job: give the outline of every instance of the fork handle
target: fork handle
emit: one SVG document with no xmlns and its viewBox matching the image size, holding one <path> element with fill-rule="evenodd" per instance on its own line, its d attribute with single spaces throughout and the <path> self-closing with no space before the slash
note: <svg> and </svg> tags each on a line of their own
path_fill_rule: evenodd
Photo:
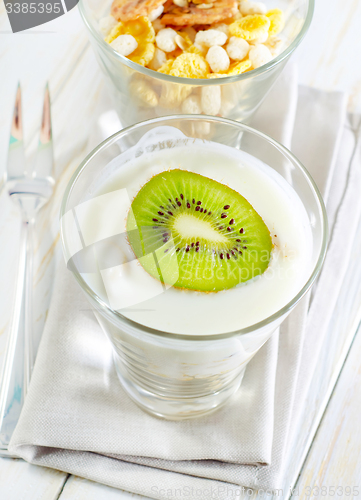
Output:
<svg viewBox="0 0 361 500">
<path fill-rule="evenodd" d="M 32 249 L 33 221 L 22 221 L 20 253 L 18 272 L 15 295 L 15 304 L 8 339 L 1 382 L 0 399 L 0 455 L 9 456 L 7 449 L 12 435 L 19 418 L 20 414 L 28 388 L 33 364 L 32 333 L 32 264 L 33 254 Z"/>
</svg>

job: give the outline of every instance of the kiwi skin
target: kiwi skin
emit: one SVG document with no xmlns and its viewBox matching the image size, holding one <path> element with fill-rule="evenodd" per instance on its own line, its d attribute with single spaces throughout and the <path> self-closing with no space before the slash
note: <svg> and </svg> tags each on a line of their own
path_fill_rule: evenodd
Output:
<svg viewBox="0 0 361 500">
<path fill-rule="evenodd" d="M 241 194 L 225 185 L 199 174 L 179 169 L 173 169 L 153 176 L 140 190 L 133 200 L 127 219 L 128 240 L 137 258 L 148 273 L 165 284 L 179 288 L 208 292 L 215 292 L 231 288 L 264 273 L 269 264 L 273 247 L 269 230 L 260 216 Z"/>
</svg>

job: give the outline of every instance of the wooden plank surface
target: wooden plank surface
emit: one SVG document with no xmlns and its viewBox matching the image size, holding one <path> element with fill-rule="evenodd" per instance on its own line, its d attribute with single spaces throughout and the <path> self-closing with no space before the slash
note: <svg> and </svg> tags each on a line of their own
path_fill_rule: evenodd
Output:
<svg viewBox="0 0 361 500">
<path fill-rule="evenodd" d="M 297 486 L 299 500 L 304 500 L 316 497 L 318 487 L 322 493 L 322 486 L 327 493 L 326 498 L 332 497 L 330 488 L 334 487 L 339 498 L 354 498 L 361 497 L 361 462 L 360 458 L 361 446 L 361 331 L 359 331 L 354 342 L 330 401 L 302 470 Z"/>
<path fill-rule="evenodd" d="M 361 111 L 361 66 L 359 62 L 361 4 L 360 0 L 316 0 L 315 12 L 311 27 L 305 39 L 297 50 L 295 59 L 297 60 L 300 69 L 299 76 L 300 83 L 327 90 L 338 90 L 347 91 L 350 97 L 349 104 L 350 111 Z"/>
<path fill-rule="evenodd" d="M 1 74 L 7 77 L 0 80 L 0 177 L 5 166 L 9 129 L 16 83 L 20 79 L 24 92 L 25 133 L 29 155 L 34 151 L 40 119 L 42 93 L 45 82 L 49 80 L 52 97 L 55 150 L 59 183 L 55 199 L 51 207 L 51 215 L 43 214 L 39 221 L 37 237 L 40 242 L 36 258 L 37 266 L 38 321 L 37 333 L 39 337 L 43 326 L 50 297 L 53 259 L 59 249 L 58 239 L 57 214 L 61 194 L 72 171 L 81 159 L 96 103 L 103 85 L 101 76 L 76 9 L 65 16 L 42 27 L 36 35 L 29 33 L 12 35 L 4 10 L 4 4 L 0 1 L 0 54 Z M 295 57 L 299 65 L 301 83 L 329 90 L 347 90 L 350 94 L 350 110 L 361 110 L 361 66 L 359 62 L 359 28 L 361 24 L 361 3 L 357 0 L 317 0 L 314 22 L 306 39 L 298 50 Z M 360 465 L 355 465 L 356 454 L 361 450 L 360 419 L 361 370 L 360 366 L 361 342 L 359 334 L 356 340 L 311 448 L 297 484 L 307 499 L 305 487 L 311 485 L 349 485 L 353 482 L 361 483 Z M 0 459 L 0 500 L 54 500 L 60 496 L 60 500 L 109 500 L 135 497 L 130 494 L 72 476 L 62 488 L 67 478 L 67 474 L 33 466 L 18 460 Z M 0 359 L 3 354 L 10 315 L 14 276 L 17 264 L 16 255 L 18 236 L 18 213 L 5 200 L 3 191 L 0 198 L 0 237 L 9 243 L 8 248 L 0 247 L 0 272 L 2 279 L 0 294 Z M 317 404 L 320 394 L 315 394 L 313 403 Z M 333 359 L 329 366 L 337 366 L 337 359 Z M 327 374 L 331 379 L 332 370 Z"/>
<path fill-rule="evenodd" d="M 60 497 L 60 500 L 128 500 L 132 499 L 147 500 L 145 497 L 113 488 L 81 478 L 75 476 L 71 476 L 66 483 Z"/>
<path fill-rule="evenodd" d="M 68 475 L 61 472 L 29 464 L 21 460 L 11 459 L 1 459 L 0 466 L 0 496 L 1 500 L 57 500 L 60 494 Z"/>
</svg>

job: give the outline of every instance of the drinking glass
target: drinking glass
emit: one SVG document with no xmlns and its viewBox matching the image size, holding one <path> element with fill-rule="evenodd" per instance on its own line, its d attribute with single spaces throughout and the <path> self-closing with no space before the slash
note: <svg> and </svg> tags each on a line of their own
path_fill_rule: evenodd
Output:
<svg viewBox="0 0 361 500">
<path fill-rule="evenodd" d="M 114 349 L 114 362 L 120 380 L 126 392 L 140 407 L 152 414 L 169 419 L 181 419 L 199 416 L 219 408 L 236 392 L 241 383 L 247 364 L 309 289 L 320 271 L 326 250 L 328 231 L 326 212 L 321 196 L 309 173 L 290 151 L 270 137 L 242 123 L 217 117 L 198 115 L 179 115 L 155 119 L 134 125 L 120 131 L 103 142 L 88 155 L 75 172 L 66 189 L 61 207 L 61 235 L 63 250 L 67 265 L 89 301 L 102 328 L 110 340 Z M 102 206 L 99 200 L 116 192 L 110 186 L 100 195 L 95 193 L 98 185 L 117 168 L 123 168 L 131 152 L 138 156 L 150 150 L 144 138 L 151 135 L 153 143 L 158 140 L 156 134 L 165 127 L 192 138 L 199 138 L 198 131 L 207 128 L 213 141 L 243 151 L 264 162 L 277 172 L 297 193 L 306 211 L 313 240 L 310 266 L 299 288 L 288 303 L 268 317 L 257 323 L 235 331 L 201 335 L 174 333 L 150 328 L 128 317 L 122 310 L 122 304 L 115 305 L 107 295 L 99 292 L 99 287 L 92 285 L 104 278 L 104 268 L 108 273 L 113 255 L 108 263 L 101 264 L 95 248 L 110 235 L 102 233 L 103 226 L 95 239 L 88 233 L 82 217 L 83 207 L 90 203 L 95 206 L 94 225 Z M 163 141 L 160 133 L 159 138 L 162 150 L 175 147 L 173 141 Z M 123 237 L 112 228 L 112 236 Z M 117 286 L 121 289 L 125 286 L 121 280 Z M 113 210 L 109 218 L 117 218 Z M 227 169 L 227 161 L 221 167 Z M 159 281 L 149 277 L 155 284 Z M 125 288 L 123 295 L 127 300 Z"/>
<path fill-rule="evenodd" d="M 268 63 L 257 69 L 238 75 L 212 79 L 197 79 L 174 77 L 151 70 L 133 62 L 118 53 L 106 42 L 98 27 L 98 20 L 109 14 L 112 0 L 80 0 L 79 9 L 87 30 L 90 41 L 101 69 L 106 79 L 108 89 L 123 126 L 127 126 L 150 118 L 182 113 L 182 103 L 190 94 L 200 95 L 204 87 L 221 86 L 221 107 L 217 115 L 236 120 L 246 122 L 261 103 L 293 53 L 304 37 L 310 25 L 314 9 L 314 0 L 287 0 L 265 1 L 269 8 L 281 8 L 285 13 L 286 23 L 282 33 L 284 47 L 281 53 Z"/>
</svg>

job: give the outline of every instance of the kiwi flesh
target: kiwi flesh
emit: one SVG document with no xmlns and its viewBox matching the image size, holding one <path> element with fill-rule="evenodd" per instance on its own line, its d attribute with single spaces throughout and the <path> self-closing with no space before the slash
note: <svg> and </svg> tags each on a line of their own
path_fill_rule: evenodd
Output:
<svg viewBox="0 0 361 500">
<path fill-rule="evenodd" d="M 147 272 L 167 285 L 206 292 L 215 292 L 231 288 L 265 272 L 270 262 L 272 247 L 272 241 L 268 228 L 260 216 L 243 196 L 229 187 L 199 174 L 179 169 L 173 169 L 154 176 L 143 186 L 133 200 L 127 219 L 127 231 L 129 241 L 137 258 Z"/>
</svg>

